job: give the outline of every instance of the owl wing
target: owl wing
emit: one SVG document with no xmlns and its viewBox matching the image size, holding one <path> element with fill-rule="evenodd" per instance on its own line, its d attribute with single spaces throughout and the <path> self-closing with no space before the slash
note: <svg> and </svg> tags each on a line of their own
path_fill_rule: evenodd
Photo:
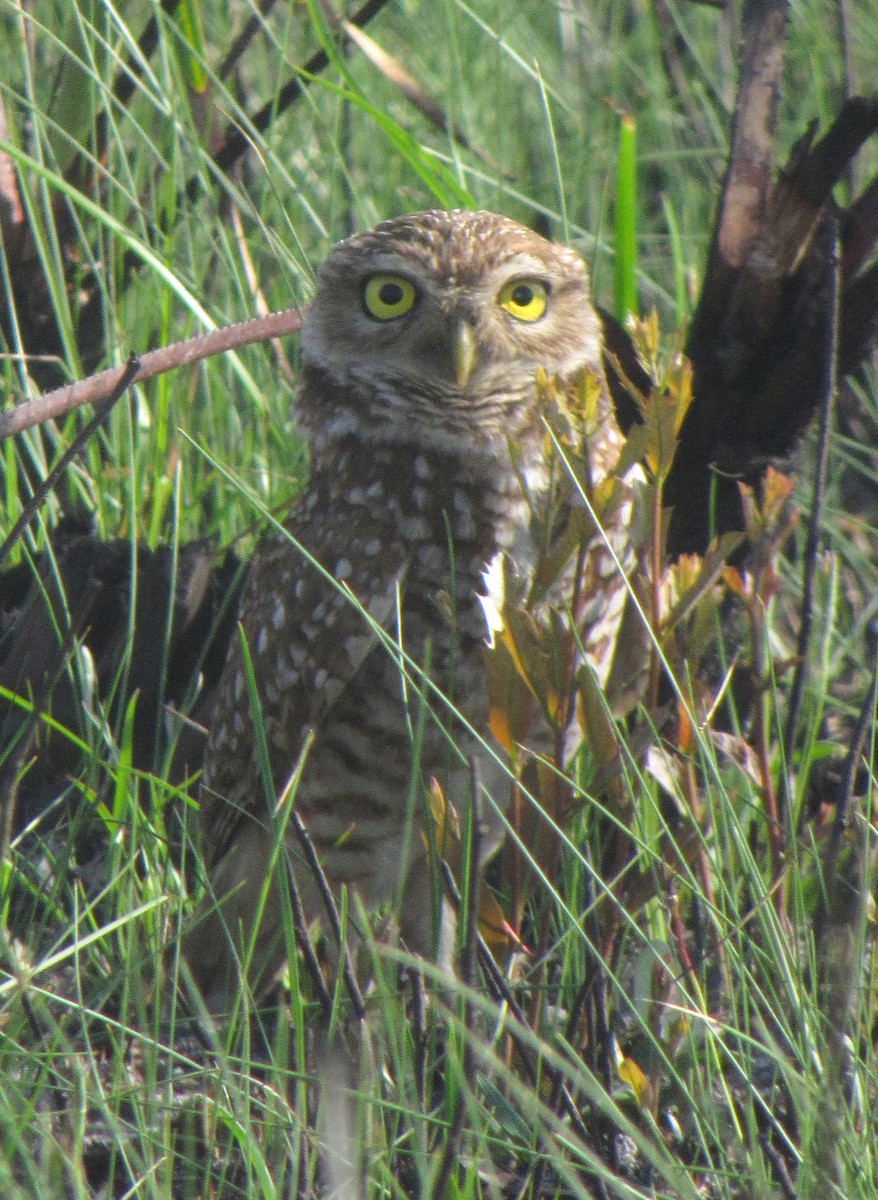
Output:
<svg viewBox="0 0 878 1200">
<path fill-rule="evenodd" d="M 347 558 L 337 559 L 339 544 L 348 546 L 354 560 L 358 532 L 348 527 L 340 544 L 338 531 L 322 521 L 317 528 L 304 521 L 298 543 L 279 537 L 256 551 L 241 598 L 241 629 L 250 655 L 275 795 L 280 793 L 299 761 L 309 731 L 318 728 L 371 653 L 388 653 L 382 634 L 394 637 L 398 600 L 407 567 L 407 554 L 393 539 L 382 545 L 380 571 L 357 555 L 356 566 Z M 223 674 L 210 732 L 201 785 L 202 840 L 209 866 L 222 859 L 244 820 L 263 821 L 267 812 L 265 786 L 260 767 L 257 724 L 251 703 L 241 637 L 236 638 Z M 341 587 L 314 564 L 325 563 L 328 571 L 343 577 Z"/>
</svg>

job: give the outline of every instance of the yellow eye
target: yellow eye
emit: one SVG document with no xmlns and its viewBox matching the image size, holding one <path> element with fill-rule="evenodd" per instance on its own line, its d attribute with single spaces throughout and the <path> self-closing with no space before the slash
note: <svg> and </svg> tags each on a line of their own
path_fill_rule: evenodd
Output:
<svg viewBox="0 0 878 1200">
<path fill-rule="evenodd" d="M 393 274 L 384 273 L 371 276 L 365 283 L 363 293 L 363 304 L 368 315 L 379 321 L 388 321 L 401 317 L 411 310 L 416 300 L 416 288 L 407 278 Z"/>
<path fill-rule="evenodd" d="M 516 319 L 527 322 L 533 322 L 542 317 L 547 308 L 548 292 L 545 284 L 537 280 L 521 279 L 509 281 L 501 290 L 498 299 L 501 306 Z"/>
</svg>

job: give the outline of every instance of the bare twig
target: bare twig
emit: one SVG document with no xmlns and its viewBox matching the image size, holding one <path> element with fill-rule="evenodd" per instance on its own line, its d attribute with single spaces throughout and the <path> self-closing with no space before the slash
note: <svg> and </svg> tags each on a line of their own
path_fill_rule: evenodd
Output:
<svg viewBox="0 0 878 1200">
<path fill-rule="evenodd" d="M 328 1028 L 331 1019 L 333 1004 L 332 997 L 327 987 L 308 932 L 308 926 L 293 870 L 287 869 L 286 878 L 289 894 L 296 940 L 316 992 L 323 1020 Z"/>
<path fill-rule="evenodd" d="M 86 404 L 100 402 L 111 396 L 125 379 L 125 387 L 147 380 L 170 370 L 196 363 L 217 354 L 298 331 L 301 324 L 300 314 L 291 308 L 262 317 L 257 317 L 145 353 L 138 360 L 138 367 L 133 377 L 128 378 L 129 365 L 110 368 L 16 406 L 0 414 L 0 441 Z"/>
<path fill-rule="evenodd" d="M 293 811 L 290 815 L 290 820 L 303 851 L 307 863 L 317 884 L 321 897 L 339 953 L 342 976 L 358 1022 L 365 1017 L 365 1006 L 362 995 L 350 964 L 350 957 L 342 929 L 338 911 L 327 880 L 304 824 L 297 812 Z"/>
<path fill-rule="evenodd" d="M 133 354 L 123 369 L 122 376 L 108 398 L 102 402 L 90 420 L 79 431 L 69 446 L 31 496 L 0 547 L 0 566 L 4 562 L 9 552 L 70 463 L 80 452 L 89 439 L 101 425 L 117 401 L 132 383 L 140 365 L 139 359 Z"/>
</svg>

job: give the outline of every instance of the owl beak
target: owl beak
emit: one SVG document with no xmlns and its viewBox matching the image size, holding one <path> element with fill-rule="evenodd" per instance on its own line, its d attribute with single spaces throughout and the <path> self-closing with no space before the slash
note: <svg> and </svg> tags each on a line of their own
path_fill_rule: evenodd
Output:
<svg viewBox="0 0 878 1200">
<path fill-rule="evenodd" d="M 475 335 L 471 324 L 463 318 L 458 318 L 455 324 L 453 334 L 453 356 L 456 379 L 459 387 L 465 387 L 469 379 L 476 361 L 477 344 Z"/>
</svg>

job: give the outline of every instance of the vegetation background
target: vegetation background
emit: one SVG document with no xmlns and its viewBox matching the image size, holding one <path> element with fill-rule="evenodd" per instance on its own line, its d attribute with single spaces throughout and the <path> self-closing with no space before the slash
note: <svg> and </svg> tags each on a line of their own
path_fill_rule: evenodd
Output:
<svg viewBox="0 0 878 1200">
<path fill-rule="evenodd" d="M 849 386 L 832 449 L 812 662 L 793 762 L 784 761 L 787 695 L 798 615 L 801 529 L 785 538 L 780 508 L 752 516 L 770 575 L 725 575 L 663 643 L 677 677 L 723 679 L 733 656 L 759 685 L 756 707 L 729 705 L 720 739 L 680 718 L 670 750 L 647 765 L 630 756 L 616 793 L 573 814 L 555 875 L 534 889 L 530 919 L 536 954 L 516 957 L 508 971 L 521 1015 L 480 986 L 464 999 L 436 999 L 426 1015 L 379 963 L 357 1073 L 313 1051 L 316 999 L 294 976 L 290 1008 L 257 1034 L 244 1018 L 206 1054 L 175 998 L 174 969 L 161 959 L 186 908 L 187 840 L 179 834 L 196 789 L 170 781 L 168 754 L 147 773 L 131 768 L 132 707 L 103 704 L 89 683 L 87 655 L 73 656 L 87 720 L 75 743 L 80 762 L 53 808 L 81 813 L 62 829 L 39 817 L 13 833 L 0 869 L 4 929 L 0 986 L 0 1193 L 11 1198 L 119 1196 L 749 1197 L 878 1196 L 870 722 L 863 756 L 845 757 L 871 684 L 866 635 L 876 610 L 874 375 L 865 371 Z M 432 206 L 478 206 L 502 211 L 582 250 L 598 301 L 613 308 L 615 195 L 621 113 L 635 118 L 637 134 L 637 288 L 642 315 L 655 308 L 669 348 L 693 308 L 729 140 L 740 16 L 734 5 L 608 0 L 390 0 L 364 28 L 391 62 L 338 33 L 320 2 L 0 0 L 0 68 L 5 392 L 15 400 L 171 340 L 309 300 L 315 269 L 335 240 L 390 215 Z M 295 344 L 244 349 L 131 390 L 71 466 L 8 557 L 14 567 L 45 550 L 61 517 L 85 519 L 98 537 L 154 547 L 210 538 L 245 557 L 267 510 L 282 513 L 308 468 L 295 427 Z M 781 161 L 812 119 L 827 126 L 847 94 L 873 86 L 878 7 L 833 0 L 792 0 L 779 126 Z M 2 532 L 85 419 L 78 413 L 3 445 Z M 764 801 L 789 778 L 794 838 L 779 863 Z M 608 826 L 630 838 L 624 870 L 611 889 L 598 871 Z M 838 845 L 829 836 L 847 763 L 858 765 L 856 795 Z M 99 862 L 82 860 L 81 811 L 104 831 Z M 8 205 L 18 198 L 28 254 L 12 260 Z M 227 168 L 216 164 L 239 129 L 250 149 Z M 722 606 L 736 603 L 736 640 L 729 651 Z M 799 503 L 809 506 L 809 447 L 803 449 Z M 337 988 L 330 1022 L 345 1027 L 347 996 Z M 8 754 L 5 789 L 29 768 Z M 321 49 L 330 65 L 312 76 L 301 68 Z M 860 178 L 875 172 L 875 146 L 860 156 Z"/>
</svg>

